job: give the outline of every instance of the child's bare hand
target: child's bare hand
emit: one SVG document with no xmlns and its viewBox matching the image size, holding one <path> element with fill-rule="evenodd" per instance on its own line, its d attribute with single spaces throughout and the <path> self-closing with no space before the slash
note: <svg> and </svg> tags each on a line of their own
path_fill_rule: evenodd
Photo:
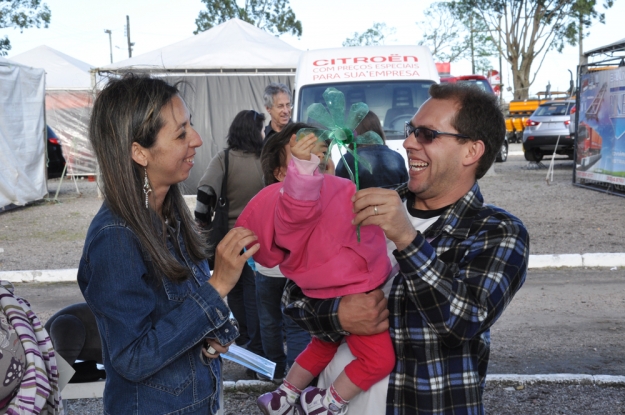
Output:
<svg viewBox="0 0 625 415">
<path fill-rule="evenodd" d="M 292 137 L 290 146 L 292 155 L 297 158 L 301 160 L 311 160 L 311 154 L 317 142 L 317 138 L 312 132 L 304 137 L 299 140 L 294 139 L 295 135 Z"/>
</svg>

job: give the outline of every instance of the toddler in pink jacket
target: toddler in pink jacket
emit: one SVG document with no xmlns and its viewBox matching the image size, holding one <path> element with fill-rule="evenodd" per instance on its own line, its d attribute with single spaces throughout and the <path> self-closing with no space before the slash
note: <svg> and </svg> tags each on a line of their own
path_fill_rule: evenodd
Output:
<svg viewBox="0 0 625 415">
<path fill-rule="evenodd" d="M 257 236 L 260 249 L 254 256 L 255 261 L 266 267 L 279 266 L 282 273 L 297 284 L 308 297 L 323 299 L 370 291 L 384 284 L 392 268 L 386 253 L 386 244 L 383 231 L 378 226 L 362 226 L 358 243 L 356 227 L 350 223 L 354 217 L 351 199 L 357 189 L 351 181 L 334 176 L 321 174 L 318 169 L 320 160 L 314 153 L 320 142 L 311 134 L 298 141 L 291 140 L 292 157 L 284 181 L 264 188 L 251 200 L 238 219 L 236 225 L 251 229 Z M 356 360 L 350 363 L 327 390 L 310 387 L 301 392 L 331 361 L 339 345 L 314 338 L 305 350 L 299 355 L 282 384 L 276 391 L 262 395 L 257 402 L 264 414 L 341 414 L 347 412 L 347 403 L 360 392 L 368 389 L 391 372 L 395 363 L 395 357 L 389 333 L 387 331 L 376 335 L 367 336 L 349 335 L 345 339 Z"/>
</svg>

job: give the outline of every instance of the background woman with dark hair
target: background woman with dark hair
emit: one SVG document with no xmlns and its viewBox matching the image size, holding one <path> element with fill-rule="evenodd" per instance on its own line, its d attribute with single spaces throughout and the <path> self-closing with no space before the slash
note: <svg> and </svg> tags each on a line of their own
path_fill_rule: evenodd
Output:
<svg viewBox="0 0 625 415">
<path fill-rule="evenodd" d="M 176 88 L 159 79 L 130 75 L 109 82 L 95 100 L 89 127 L 89 137 L 100 166 L 104 203 L 89 226 L 79 266 L 77 280 L 84 297 L 95 316 L 101 338 L 106 380 L 104 395 L 104 413 L 109 414 L 152 414 L 156 413 L 215 414 L 220 406 L 221 363 L 218 357 L 239 334 L 229 317 L 230 311 L 223 300 L 235 284 L 247 259 L 258 250 L 257 244 L 241 255 L 242 248 L 256 239 L 251 231 L 241 228 L 229 232 L 218 246 L 212 276 L 209 269 L 205 244 L 184 201 L 179 184 L 189 177 L 197 147 L 203 142 L 192 126 L 190 113 Z"/>
<path fill-rule="evenodd" d="M 361 189 L 372 187 L 383 187 L 387 188 L 404 183 L 408 181 L 408 173 L 406 164 L 401 154 L 391 149 L 385 145 L 377 144 L 371 145 L 359 145 L 357 148 L 357 155 L 371 164 L 371 172 L 362 165 L 359 165 L 359 183 Z M 365 117 L 355 129 L 357 134 L 362 134 L 368 131 L 375 131 L 385 143 L 385 137 L 383 129 L 379 119 L 375 113 L 369 111 Z M 344 162 L 341 158 L 337 164 L 335 176 L 351 179 Z M 350 169 L 354 172 L 354 158 L 351 154 L 347 153 L 345 159 Z"/>
<path fill-rule="evenodd" d="M 250 199 L 263 188 L 262 171 L 259 158 L 261 153 L 264 135 L 263 129 L 265 116 L 253 110 L 243 110 L 236 115 L 229 128 L 227 143 L 229 151 L 229 161 L 227 185 L 227 196 L 229 203 L 229 228 L 232 229 L 237 218 Z M 256 289 L 254 272 L 250 266 L 246 264 L 238 282 L 228 295 L 228 304 L 239 324 L 240 336 L 236 342 L 256 354 L 264 356 L 261 339 L 256 301 Z M 224 160 L 225 150 L 221 150 L 211 161 L 198 186 L 195 217 L 200 227 L 204 229 L 209 228 L 221 190 L 221 186 L 224 175 Z"/>
</svg>

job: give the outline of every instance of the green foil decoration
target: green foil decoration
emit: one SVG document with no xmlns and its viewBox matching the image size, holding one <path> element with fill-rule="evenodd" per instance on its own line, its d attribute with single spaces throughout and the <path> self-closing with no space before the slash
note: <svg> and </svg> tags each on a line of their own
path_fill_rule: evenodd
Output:
<svg viewBox="0 0 625 415">
<path fill-rule="evenodd" d="M 322 164 L 326 165 L 334 147 L 337 146 L 351 180 L 355 183 L 357 191 L 359 188 L 359 164 L 371 172 L 372 167 L 368 161 L 357 156 L 357 145 L 384 144 L 382 138 L 376 133 L 371 130 L 357 136 L 355 129 L 369 112 L 367 104 L 359 102 L 352 105 L 346 118 L 345 115 L 345 98 L 342 92 L 333 87 L 329 87 L 324 91 L 323 96 L 326 105 L 319 103 L 312 103 L 307 110 L 307 117 L 326 128 L 308 128 L 299 130 L 296 139 L 298 140 L 311 133 L 315 134 L 320 141 L 328 142 L 328 152 Z M 350 168 L 344 157 L 345 152 L 351 153 L 354 158 L 354 173 Z M 360 225 L 357 229 L 358 240 L 360 243 Z M 353 144 L 353 150 L 348 147 Z"/>
<path fill-rule="evenodd" d="M 346 118 L 345 115 L 345 98 L 342 92 L 333 87 L 328 87 L 323 94 L 326 105 L 319 103 L 312 103 L 307 110 L 307 118 L 313 120 L 325 128 L 302 129 L 297 132 L 297 140 L 313 132 L 321 140 L 329 143 L 328 154 L 323 162 L 327 164 L 327 158 L 331 157 L 334 146 L 338 146 L 339 152 L 351 179 L 356 185 L 359 191 L 358 176 L 353 173 L 344 159 L 344 154 L 349 151 L 354 157 L 354 170 L 358 169 L 359 164 L 371 172 L 372 168 L 369 162 L 357 156 L 357 145 L 384 144 L 382 139 L 376 132 L 368 131 L 357 136 L 354 131 L 369 111 L 367 104 L 359 102 L 352 105 Z M 354 150 L 348 148 L 353 143 Z"/>
</svg>

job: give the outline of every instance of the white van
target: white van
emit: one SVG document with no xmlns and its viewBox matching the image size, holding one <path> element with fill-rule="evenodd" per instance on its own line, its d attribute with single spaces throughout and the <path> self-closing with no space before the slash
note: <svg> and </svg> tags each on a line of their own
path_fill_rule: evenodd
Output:
<svg viewBox="0 0 625 415">
<path fill-rule="evenodd" d="M 406 153 L 402 146 L 404 139 L 404 124 L 413 117 L 417 110 L 427 98 L 430 84 L 439 82 L 439 75 L 428 47 L 416 46 L 375 46 L 312 50 L 304 52 L 300 58 L 296 73 L 293 117 L 295 121 L 309 122 L 306 116 L 307 107 L 315 102 L 325 104 L 322 95 L 326 88 L 333 87 L 344 93 L 347 113 L 353 103 L 364 102 L 379 118 L 384 128 L 387 146 L 401 153 L 406 160 Z M 333 154 L 334 161 L 338 162 L 338 154 Z"/>
</svg>

